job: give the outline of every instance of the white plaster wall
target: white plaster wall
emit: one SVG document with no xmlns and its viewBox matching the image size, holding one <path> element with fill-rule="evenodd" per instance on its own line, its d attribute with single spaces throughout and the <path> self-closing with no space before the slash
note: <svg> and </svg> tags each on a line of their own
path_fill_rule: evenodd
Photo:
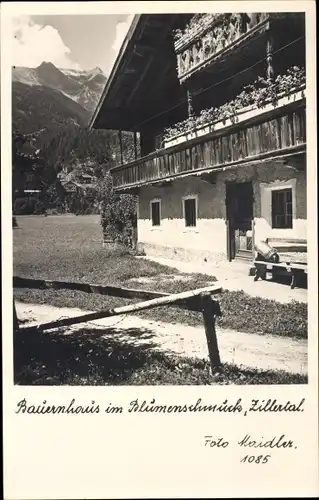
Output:
<svg viewBox="0 0 319 500">
<path fill-rule="evenodd" d="M 267 238 L 284 238 L 307 239 L 307 216 L 306 169 L 306 158 L 301 159 L 304 163 L 304 171 L 297 171 L 292 160 L 287 160 L 286 166 L 279 162 L 269 161 L 258 165 L 241 167 L 220 173 L 218 177 L 218 181 L 227 182 L 241 182 L 252 181 L 253 187 L 254 204 L 253 209 L 255 225 L 255 241 L 263 240 Z M 288 187 L 292 188 L 293 202 L 293 227 L 286 229 L 273 229 L 271 226 L 271 189 L 289 188 Z"/>
<path fill-rule="evenodd" d="M 159 251 L 161 246 L 170 249 L 182 249 L 197 253 L 204 257 L 213 254 L 219 258 L 225 258 L 227 253 L 226 244 L 226 229 L 224 200 L 225 196 L 223 183 L 212 185 L 197 178 L 191 177 L 179 180 L 166 187 L 143 187 L 140 192 L 139 199 L 138 240 L 142 246 L 148 246 L 148 251 L 156 251 L 155 245 Z M 186 227 L 183 212 L 183 196 L 197 196 L 197 225 L 193 228 Z M 161 199 L 161 227 L 153 227 L 150 215 L 150 202 L 156 199 Z"/>
<path fill-rule="evenodd" d="M 144 219 L 139 219 L 138 224 L 138 235 L 140 243 L 147 243 L 155 245 L 178 247 L 196 250 L 207 250 L 214 253 L 226 253 L 226 225 L 224 220 L 220 219 L 198 219 L 197 226 L 194 230 L 190 228 L 185 228 L 184 219 L 179 219 L 170 220 L 166 218 L 162 220 L 161 227 L 153 227 L 150 220 Z"/>
<path fill-rule="evenodd" d="M 301 219 L 293 219 L 293 229 L 272 229 L 270 224 L 266 220 L 262 218 L 255 218 L 255 242 L 264 240 L 268 238 L 285 238 L 300 239 L 307 240 L 307 224 L 305 220 Z"/>
<path fill-rule="evenodd" d="M 267 182 L 259 182 L 260 202 L 260 216 L 255 218 L 255 241 L 262 240 L 269 238 L 282 238 L 307 239 L 306 199 L 306 182 L 305 175 L 298 172 L 291 171 L 291 178 L 281 179 L 274 175 L 272 179 Z M 292 211 L 293 213 L 292 228 L 279 229 L 277 228 L 272 228 L 272 219 L 271 202 L 272 190 L 292 188 Z"/>
<path fill-rule="evenodd" d="M 269 161 L 259 165 L 238 167 L 216 174 L 216 184 L 210 184 L 194 176 L 174 181 L 164 187 L 146 186 L 141 188 L 139 195 L 138 241 L 148 254 L 164 254 L 170 258 L 177 255 L 181 259 L 183 252 L 187 259 L 198 258 L 227 259 L 226 210 L 225 200 L 226 194 L 226 182 L 243 182 L 252 181 L 254 201 L 255 241 L 270 238 L 296 238 L 307 239 L 306 200 L 306 176 L 305 171 L 299 172 L 290 165 L 284 166 L 279 163 Z M 271 189 L 280 187 L 293 187 L 293 229 L 271 229 Z M 186 228 L 183 213 L 182 197 L 190 195 L 197 196 L 198 200 L 197 228 Z M 154 199 L 161 199 L 161 227 L 153 227 L 150 215 L 150 201 Z"/>
</svg>

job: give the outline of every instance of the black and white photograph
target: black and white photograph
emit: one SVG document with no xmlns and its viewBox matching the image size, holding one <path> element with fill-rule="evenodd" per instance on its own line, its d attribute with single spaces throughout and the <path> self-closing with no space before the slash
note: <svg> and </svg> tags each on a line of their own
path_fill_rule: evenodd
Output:
<svg viewBox="0 0 319 500">
<path fill-rule="evenodd" d="M 318 302 L 316 60 L 316 9 L 313 0 L 243 1 L 154 1 L 6 2 L 1 5 L 1 135 L 3 426 L 4 497 L 8 500 L 159 498 L 307 498 L 318 497 Z"/>
<path fill-rule="evenodd" d="M 11 67 L 12 117 L 13 342 L 14 385 L 29 386 L 183 386 L 308 384 L 308 277 L 307 168 L 307 145 L 306 112 L 307 108 L 306 25 L 305 12 L 254 12 L 254 2 L 250 2 L 251 12 L 195 12 L 116 14 L 17 15 L 13 18 Z"/>
</svg>

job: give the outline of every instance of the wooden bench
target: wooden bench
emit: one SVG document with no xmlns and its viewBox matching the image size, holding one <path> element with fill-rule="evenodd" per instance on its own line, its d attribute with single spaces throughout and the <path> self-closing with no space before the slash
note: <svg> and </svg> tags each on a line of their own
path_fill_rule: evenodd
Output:
<svg viewBox="0 0 319 500">
<path fill-rule="evenodd" d="M 306 264 L 290 263 L 280 262 L 282 263 L 275 263 L 264 261 L 254 261 L 255 268 L 255 272 L 254 281 L 256 281 L 260 278 L 266 280 L 268 272 L 271 272 L 273 278 L 279 275 L 291 276 L 291 284 L 290 282 L 291 289 L 295 288 L 297 279 L 301 276 L 307 275 L 308 272 Z"/>
<path fill-rule="evenodd" d="M 278 263 L 269 262 L 258 258 L 254 261 L 255 271 L 254 281 L 257 281 L 259 277 L 264 280 L 267 278 L 267 273 L 271 273 L 273 279 L 279 276 L 287 276 L 291 277 L 290 285 L 292 289 L 295 288 L 297 281 L 301 278 L 307 277 L 308 272 L 307 259 L 307 240 L 275 238 L 268 238 L 266 241 L 270 246 L 276 249 L 280 260 Z"/>
<path fill-rule="evenodd" d="M 288 252 L 289 253 L 293 252 L 294 253 L 307 253 L 307 240 L 297 239 L 272 238 L 267 238 L 266 241 L 267 244 L 276 249 L 279 254 Z"/>
</svg>

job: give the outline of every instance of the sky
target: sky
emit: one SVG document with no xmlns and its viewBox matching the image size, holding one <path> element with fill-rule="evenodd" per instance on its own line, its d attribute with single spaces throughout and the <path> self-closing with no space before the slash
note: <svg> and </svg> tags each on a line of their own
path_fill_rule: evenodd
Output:
<svg viewBox="0 0 319 500">
<path fill-rule="evenodd" d="M 58 15 L 26 16 L 14 17 L 13 22 L 13 30 L 12 65 L 34 68 L 44 62 L 52 62 L 56 67 L 75 69 L 91 69 L 98 66 L 108 75 L 130 24 L 132 16 L 120 14 L 113 15 Z"/>
</svg>

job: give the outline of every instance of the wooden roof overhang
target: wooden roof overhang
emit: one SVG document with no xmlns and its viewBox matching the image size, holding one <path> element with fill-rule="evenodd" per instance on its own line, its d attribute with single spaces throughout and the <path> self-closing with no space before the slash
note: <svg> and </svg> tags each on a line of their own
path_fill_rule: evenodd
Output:
<svg viewBox="0 0 319 500">
<path fill-rule="evenodd" d="M 304 32 L 304 15 L 289 15 L 285 14 L 272 16 L 209 62 L 192 72 L 191 76 L 182 86 L 177 75 L 177 62 L 172 31 L 178 28 L 183 29 L 193 14 L 147 14 L 135 15 L 121 48 L 97 107 L 89 124 L 89 128 L 139 131 L 157 121 L 156 125 L 159 130 L 186 118 L 187 108 L 185 86 L 193 89 L 196 107 L 205 106 L 206 95 L 218 93 L 221 85 L 234 86 L 234 93 L 251 81 L 252 76 L 249 69 L 259 65 L 266 68 L 266 43 L 268 31 L 274 31 L 274 52 L 291 42 Z M 294 44 L 289 48 L 293 58 L 303 51 Z M 287 50 L 278 53 L 280 60 L 287 60 Z"/>
<path fill-rule="evenodd" d="M 97 107 L 91 119 L 89 127 L 100 129 L 135 130 L 139 132 L 141 122 L 148 120 L 182 99 L 182 91 L 177 77 L 176 66 L 176 58 L 172 30 L 185 25 L 192 14 L 143 14 L 134 16 L 131 25 L 123 43 Z"/>
</svg>

